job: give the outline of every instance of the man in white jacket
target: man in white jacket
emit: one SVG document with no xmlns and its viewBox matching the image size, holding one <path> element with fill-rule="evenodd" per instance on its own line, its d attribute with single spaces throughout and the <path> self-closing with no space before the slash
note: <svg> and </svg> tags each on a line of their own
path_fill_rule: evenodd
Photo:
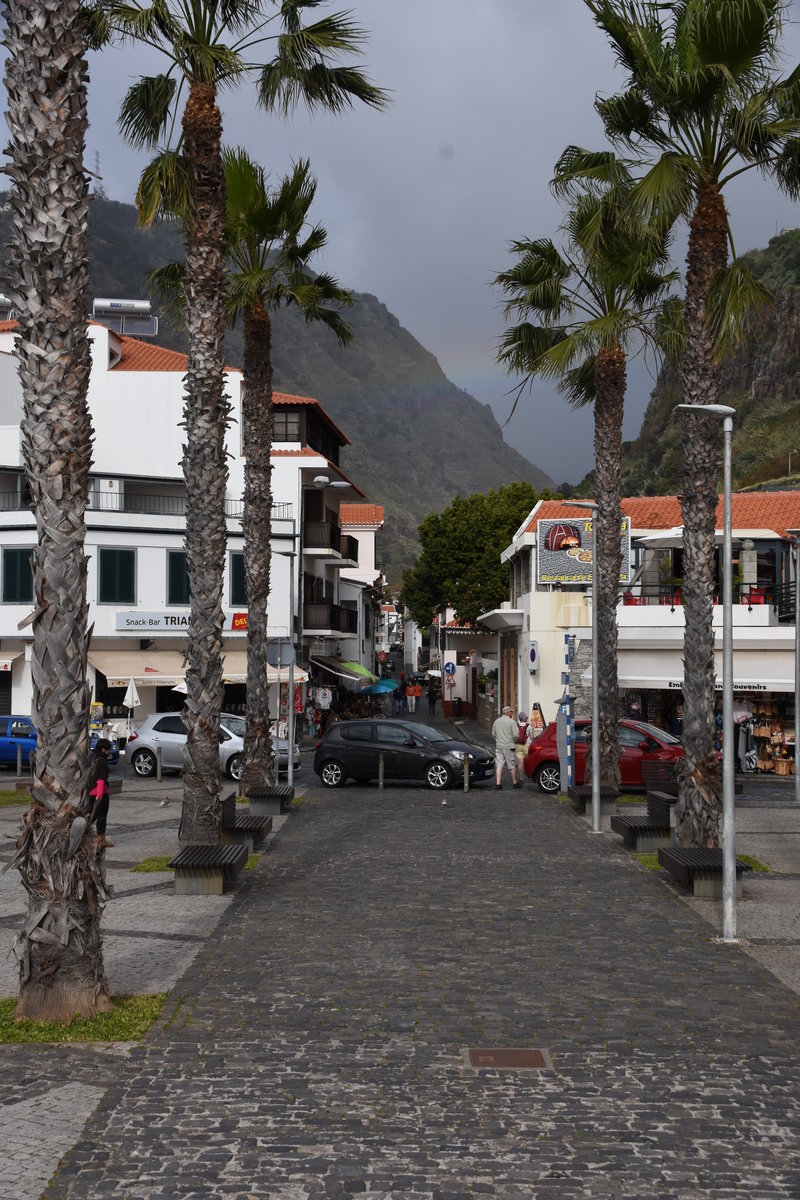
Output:
<svg viewBox="0 0 800 1200">
<path fill-rule="evenodd" d="M 519 731 L 516 722 L 513 718 L 513 707 L 505 706 L 502 711 L 502 715 L 495 720 L 492 729 L 492 734 L 495 743 L 496 790 L 501 789 L 503 766 L 507 767 L 510 771 L 514 788 L 520 788 L 522 784 L 517 777 L 516 754 L 515 750 L 519 737 Z"/>
</svg>

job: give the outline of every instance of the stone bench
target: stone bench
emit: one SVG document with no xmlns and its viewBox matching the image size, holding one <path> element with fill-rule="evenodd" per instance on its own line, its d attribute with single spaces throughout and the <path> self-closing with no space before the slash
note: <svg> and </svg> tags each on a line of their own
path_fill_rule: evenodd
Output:
<svg viewBox="0 0 800 1200">
<path fill-rule="evenodd" d="M 250 815 L 263 817 L 283 815 L 289 811 L 294 798 L 294 786 L 286 785 L 274 785 L 251 789 L 247 796 Z"/>
<path fill-rule="evenodd" d="M 611 830 L 622 836 L 624 845 L 640 853 L 649 853 L 662 847 L 671 846 L 673 839 L 673 833 L 668 820 L 666 824 L 655 820 L 648 814 L 619 814 L 611 817 Z"/>
<path fill-rule="evenodd" d="M 233 844 L 244 845 L 250 853 L 261 850 L 272 829 L 272 817 L 257 815 L 236 804 L 236 793 L 234 792 L 225 798 L 222 804 L 221 840 L 223 844 Z"/>
<path fill-rule="evenodd" d="M 588 785 L 573 785 L 568 788 L 568 795 L 572 802 L 573 808 L 581 814 L 585 814 L 587 810 L 591 813 L 592 801 L 592 786 Z M 609 816 L 616 813 L 619 793 L 616 789 L 600 789 L 601 816 Z"/>
<path fill-rule="evenodd" d="M 686 887 L 692 889 L 693 895 L 710 898 L 722 898 L 722 883 L 723 867 L 722 850 L 711 848 L 688 848 L 674 846 L 657 849 L 659 864 L 672 874 L 676 881 Z M 742 894 L 742 874 L 752 868 L 737 858 L 736 863 L 736 894 L 740 899 Z"/>
<path fill-rule="evenodd" d="M 232 890 L 248 858 L 247 846 L 231 844 L 227 845 L 192 845 L 184 847 L 167 865 L 175 871 L 175 895 L 221 895 Z"/>
</svg>

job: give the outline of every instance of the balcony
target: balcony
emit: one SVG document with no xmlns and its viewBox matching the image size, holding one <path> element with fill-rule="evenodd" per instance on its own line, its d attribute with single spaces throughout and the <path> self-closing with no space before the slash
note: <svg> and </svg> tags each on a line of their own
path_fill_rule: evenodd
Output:
<svg viewBox="0 0 800 1200">
<path fill-rule="evenodd" d="M 108 492 L 92 489 L 89 496 L 89 512 L 108 512 L 160 516 L 184 516 L 186 512 L 186 496 L 182 494 L 156 494 L 127 490 Z M 0 492 L 0 511 L 31 511 L 31 502 L 22 499 L 18 491 Z M 239 499 L 226 499 L 224 503 L 226 519 L 241 519 L 244 513 L 244 502 Z M 275 504 L 272 509 L 272 521 L 291 520 L 292 504 Z"/>
<path fill-rule="evenodd" d="M 621 602 L 624 606 L 649 606 L 653 605 L 675 609 L 681 607 L 684 603 L 682 586 L 636 585 L 632 589 L 627 589 L 622 593 Z M 788 588 L 776 593 L 772 587 L 734 584 L 732 597 L 733 603 L 750 607 L 768 605 L 774 605 L 782 612 L 785 608 L 788 613 L 790 600 L 793 604 L 794 589 L 792 585 Z M 723 600 L 721 588 L 712 595 L 712 603 L 721 605 Z"/>
<path fill-rule="evenodd" d="M 343 633 L 354 635 L 358 633 L 358 614 L 356 610 L 347 609 L 335 604 L 326 602 L 304 604 L 303 615 L 304 630 L 309 633 L 327 632 L 331 634 Z"/>
<path fill-rule="evenodd" d="M 342 538 L 340 527 L 329 522 L 307 522 L 303 527 L 304 552 L 318 556 L 327 556 L 333 554 L 340 557 Z"/>
<path fill-rule="evenodd" d="M 342 535 L 341 542 L 342 566 L 358 566 L 359 545 L 358 540 L 350 535 Z"/>
</svg>

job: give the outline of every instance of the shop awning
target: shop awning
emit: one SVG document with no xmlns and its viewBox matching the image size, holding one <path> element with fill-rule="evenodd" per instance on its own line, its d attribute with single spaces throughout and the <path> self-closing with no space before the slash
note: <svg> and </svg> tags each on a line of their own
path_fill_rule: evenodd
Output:
<svg viewBox="0 0 800 1200">
<path fill-rule="evenodd" d="M 131 678 L 137 686 L 155 686 L 174 687 L 184 680 L 186 672 L 183 651 L 161 650 L 155 648 L 148 650 L 89 651 L 89 664 L 106 676 L 109 687 L 127 687 Z M 246 650 L 233 650 L 223 655 L 223 682 L 228 683 L 242 683 L 246 681 Z M 307 673 L 295 665 L 294 678 L 296 683 L 307 682 Z M 267 678 L 270 683 L 279 681 L 278 670 L 268 666 Z M 288 682 L 288 668 L 284 668 L 280 675 L 281 681 Z"/>
<path fill-rule="evenodd" d="M 373 682 L 375 677 L 359 664 L 344 663 L 336 657 L 312 655 L 309 662 L 333 675 L 350 682 L 355 682 L 360 686 Z M 366 670 L 367 674 L 362 673 Z"/>
<path fill-rule="evenodd" d="M 147 650 L 124 650 L 90 651 L 88 656 L 89 664 L 106 676 L 109 687 L 127 687 L 131 677 L 138 686 L 161 686 L 172 687 L 183 680 L 186 672 L 183 652 L 174 650 L 160 650 L 155 647 Z"/>
<path fill-rule="evenodd" d="M 621 649 L 618 654 L 618 673 L 619 687 L 627 689 L 653 689 L 678 690 L 682 687 L 684 672 L 682 651 L 674 649 L 665 650 L 647 649 Z M 792 651 L 746 649 L 734 650 L 734 689 L 738 691 L 750 691 L 762 693 L 794 691 L 794 656 Z M 716 687 L 722 689 L 722 650 L 718 648 L 715 652 Z M 582 675 L 583 680 L 591 682 L 592 672 L 590 667 Z"/>
<path fill-rule="evenodd" d="M 246 650 L 231 650 L 224 654 L 223 665 L 223 682 L 228 683 L 246 683 Z M 278 682 L 279 678 L 283 683 L 288 683 L 289 675 L 289 667 L 283 667 L 279 673 L 276 667 L 267 666 L 267 679 L 269 683 Z M 307 681 L 308 674 L 295 664 L 294 671 L 294 683 L 303 683 Z"/>
<path fill-rule="evenodd" d="M 525 614 L 521 609 L 499 608 L 478 615 L 478 623 L 495 632 L 502 632 L 518 630 L 522 628 Z"/>
<path fill-rule="evenodd" d="M 15 653 L 0 653 L 0 673 L 5 672 L 11 672 L 14 661 L 15 661 L 22 656 L 22 650 Z"/>
</svg>

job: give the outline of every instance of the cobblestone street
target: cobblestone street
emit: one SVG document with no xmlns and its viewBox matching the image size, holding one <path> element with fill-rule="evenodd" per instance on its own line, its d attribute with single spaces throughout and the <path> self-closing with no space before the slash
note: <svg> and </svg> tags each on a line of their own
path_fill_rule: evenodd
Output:
<svg viewBox="0 0 800 1200">
<path fill-rule="evenodd" d="M 45 1194 L 51 1200 L 153 1200 L 270 1197 L 292 1200 L 360 1195 L 390 1198 L 656 1197 L 660 1198 L 800 1196 L 800 999 L 739 947 L 718 945 L 701 913 L 561 804 L 532 790 L 451 792 L 449 806 L 423 788 L 358 787 L 326 792 L 312 785 L 255 871 L 249 874 L 168 999 L 161 1021 L 120 1066 L 96 1079 L 111 1085 Z M 472 1070 L 463 1063 L 465 1049 L 539 1047 L 552 1057 L 552 1071 Z M 5 1066 L 31 1064 L 36 1053 L 6 1047 Z"/>
</svg>

